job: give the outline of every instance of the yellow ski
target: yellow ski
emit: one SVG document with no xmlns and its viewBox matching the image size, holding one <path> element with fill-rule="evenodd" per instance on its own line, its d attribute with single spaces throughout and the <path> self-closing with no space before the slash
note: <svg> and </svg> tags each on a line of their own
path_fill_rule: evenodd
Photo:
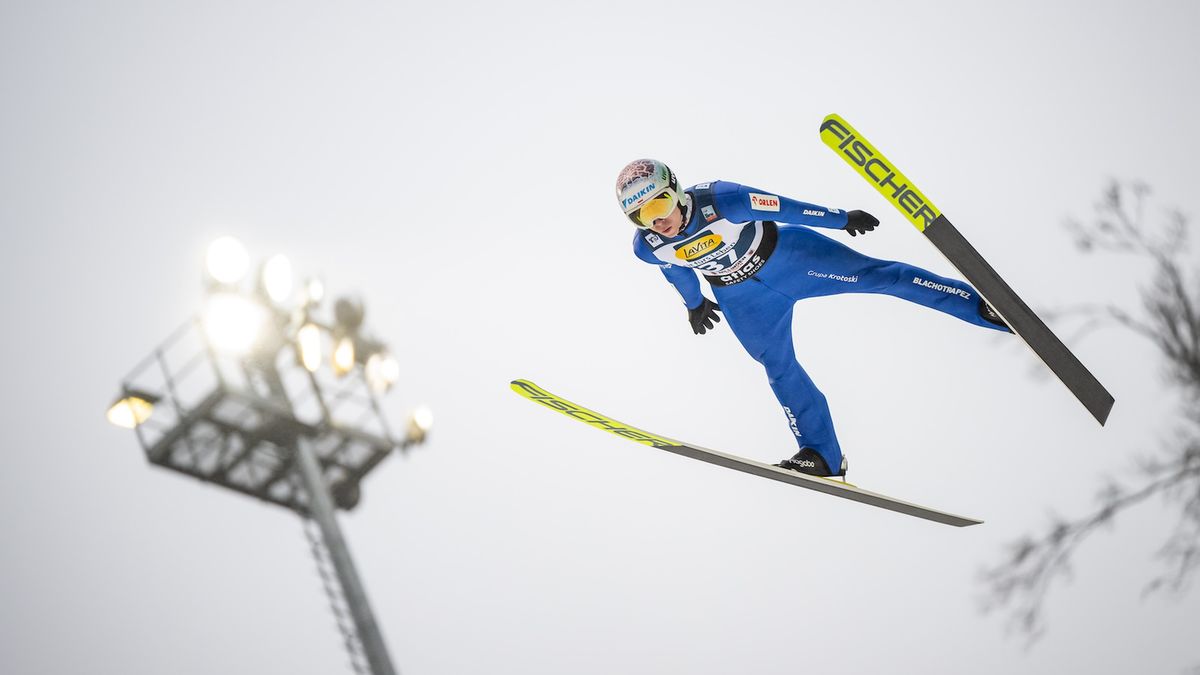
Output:
<svg viewBox="0 0 1200 675">
<path fill-rule="evenodd" d="M 841 481 L 807 475 L 751 460 L 685 443 L 639 429 L 578 405 L 549 392 L 526 380 L 520 379 L 510 382 L 512 390 L 523 397 L 591 426 L 639 443 L 711 464 L 778 481 L 888 510 L 958 527 L 978 524 L 982 521 L 935 510 L 865 490 Z"/>
</svg>

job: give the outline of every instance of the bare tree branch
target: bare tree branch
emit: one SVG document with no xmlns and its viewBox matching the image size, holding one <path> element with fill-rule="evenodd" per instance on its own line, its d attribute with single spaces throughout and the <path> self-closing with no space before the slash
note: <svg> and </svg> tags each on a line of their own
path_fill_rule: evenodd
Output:
<svg viewBox="0 0 1200 675">
<path fill-rule="evenodd" d="M 1088 225 L 1073 219 L 1066 223 L 1081 251 L 1130 255 L 1151 261 L 1153 269 L 1152 283 L 1141 291 L 1141 307 L 1134 313 L 1112 304 L 1082 306 L 1047 314 L 1051 320 L 1082 320 L 1075 337 L 1080 338 L 1107 324 L 1120 326 L 1148 340 L 1159 350 L 1165 381 L 1178 390 L 1180 402 L 1180 428 L 1177 440 L 1154 454 L 1138 457 L 1135 487 L 1109 481 L 1098 493 L 1095 510 L 1074 519 L 1053 518 L 1042 535 L 1025 537 L 1011 545 L 1007 558 L 981 574 L 986 590 L 983 605 L 985 611 L 1008 609 L 1013 626 L 1032 643 L 1045 632 L 1044 603 L 1054 581 L 1070 576 L 1072 558 L 1081 543 L 1102 527 L 1111 527 L 1119 514 L 1155 496 L 1178 508 L 1178 522 L 1157 555 L 1165 569 L 1146 586 L 1146 591 L 1183 592 L 1200 565 L 1200 310 L 1200 285 L 1195 274 L 1190 282 L 1181 262 L 1188 248 L 1188 220 L 1180 211 L 1167 212 L 1166 223 L 1156 232 L 1143 226 L 1149 187 L 1137 181 L 1125 187 L 1114 181 L 1104 188 L 1095 219 Z"/>
</svg>

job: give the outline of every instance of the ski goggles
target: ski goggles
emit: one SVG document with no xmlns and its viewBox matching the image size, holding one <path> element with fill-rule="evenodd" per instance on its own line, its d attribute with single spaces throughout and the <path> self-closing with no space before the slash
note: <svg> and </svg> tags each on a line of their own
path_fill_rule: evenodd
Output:
<svg viewBox="0 0 1200 675">
<path fill-rule="evenodd" d="M 650 229 L 655 221 L 666 217 L 671 214 L 679 204 L 679 199 L 675 191 L 668 189 L 657 195 L 637 209 L 627 214 L 630 220 L 638 227 L 642 229 Z"/>
</svg>

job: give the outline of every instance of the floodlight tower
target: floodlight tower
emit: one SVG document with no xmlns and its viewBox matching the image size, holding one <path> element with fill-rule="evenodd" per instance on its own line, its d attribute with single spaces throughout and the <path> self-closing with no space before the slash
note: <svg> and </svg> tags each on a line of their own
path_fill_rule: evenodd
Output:
<svg viewBox="0 0 1200 675">
<path fill-rule="evenodd" d="M 150 463 L 292 510 L 301 516 L 355 672 L 392 675 L 395 671 L 336 517 L 336 508 L 353 509 L 360 501 L 362 479 L 394 450 L 403 453 L 425 441 L 433 416 L 423 405 L 410 412 L 403 437 L 394 438 L 377 399 L 398 381 L 400 366 L 385 344 L 364 332 L 364 303 L 348 296 L 335 300 L 331 317 L 321 313 L 324 287 L 317 279 L 307 280 L 296 301 L 290 262 L 281 255 L 263 261 L 254 285 L 244 284 L 250 264 L 245 248 L 231 237 L 216 240 L 207 251 L 204 310 L 173 333 L 126 377 L 107 417 L 115 424 L 133 429 Z"/>
</svg>

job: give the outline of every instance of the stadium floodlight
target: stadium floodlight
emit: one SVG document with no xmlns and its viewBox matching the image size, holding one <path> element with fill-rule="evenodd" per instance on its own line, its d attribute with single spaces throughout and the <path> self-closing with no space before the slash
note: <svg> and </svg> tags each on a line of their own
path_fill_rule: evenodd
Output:
<svg viewBox="0 0 1200 675">
<path fill-rule="evenodd" d="M 277 305 L 284 305 L 291 297 L 294 287 L 291 261 L 285 256 L 281 254 L 270 257 L 262 266 L 260 282 L 269 299 Z"/>
<path fill-rule="evenodd" d="M 368 383 L 376 393 L 386 393 L 398 381 L 400 373 L 400 366 L 396 358 L 386 351 L 380 351 L 373 354 L 368 358 L 364 368 Z"/>
<path fill-rule="evenodd" d="M 265 308 L 248 296 L 226 292 L 212 294 L 207 298 L 203 321 L 207 335 L 214 348 L 223 352 L 240 356 L 248 354 L 253 348 L 261 333 L 267 317 Z"/>
<path fill-rule="evenodd" d="M 263 262 L 254 288 L 241 287 L 250 263 L 246 249 L 232 237 L 221 237 L 207 249 L 205 284 L 207 292 L 202 313 L 186 322 L 124 378 L 120 392 L 105 414 L 112 423 L 134 430 L 148 462 L 300 514 L 355 672 L 395 675 L 388 651 L 336 518 L 336 509 L 355 509 L 362 500 L 362 480 L 387 457 L 424 442 L 433 421 L 427 406 L 412 412 L 403 438 L 394 437 L 377 396 L 398 381 L 400 368 L 385 345 L 361 333 L 364 313 L 361 300 L 341 298 L 328 316 L 319 311 L 325 288 L 318 279 L 307 280 L 298 306 L 289 306 L 293 297 L 291 264 L 281 255 Z"/>
<path fill-rule="evenodd" d="M 324 294 L 324 284 L 319 278 L 313 277 L 305 281 L 304 296 L 304 305 L 317 305 L 323 300 Z"/>
<path fill-rule="evenodd" d="M 339 376 L 344 376 L 352 370 L 355 364 L 355 347 L 353 338 L 349 336 L 343 336 L 337 340 L 333 353 L 332 364 L 335 373 Z"/>
<path fill-rule="evenodd" d="M 107 411 L 106 416 L 109 422 L 119 427 L 133 429 L 146 421 L 153 413 L 154 405 L 158 400 L 157 396 L 144 392 L 127 390 L 112 403 Z"/>
<path fill-rule="evenodd" d="M 249 256 L 244 246 L 236 238 L 229 236 L 223 236 L 212 242 L 208 248 L 206 260 L 206 268 L 211 278 L 221 284 L 230 285 L 238 284 L 246 275 L 249 265 Z"/>
<path fill-rule="evenodd" d="M 302 326 L 297 333 L 297 341 L 302 364 L 309 372 L 316 372 L 322 363 L 322 335 L 321 328 L 315 324 L 310 322 Z"/>
<path fill-rule="evenodd" d="M 425 441 L 432 428 L 434 420 L 432 411 L 428 406 L 422 405 L 411 411 L 408 418 L 407 431 L 407 437 L 410 442 L 415 443 L 421 443 Z"/>
</svg>

